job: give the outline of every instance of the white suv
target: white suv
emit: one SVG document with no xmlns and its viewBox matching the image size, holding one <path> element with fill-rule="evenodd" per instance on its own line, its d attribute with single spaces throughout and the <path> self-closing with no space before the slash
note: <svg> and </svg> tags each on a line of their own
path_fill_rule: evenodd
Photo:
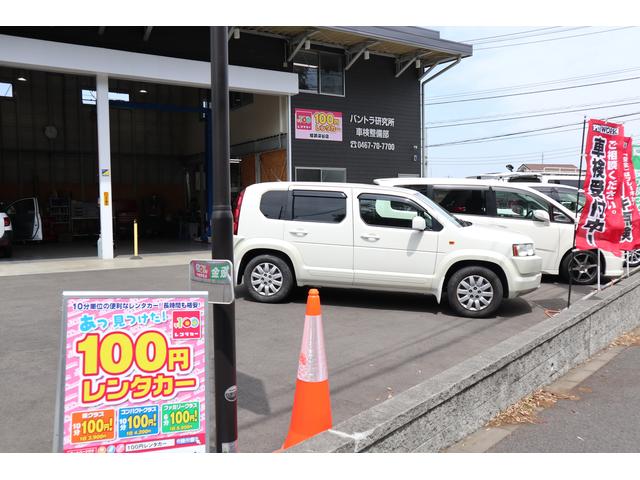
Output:
<svg viewBox="0 0 640 480">
<path fill-rule="evenodd" d="M 422 193 L 461 219 L 470 221 L 475 225 L 491 226 L 505 231 L 522 233 L 532 238 L 535 244 L 537 253 L 543 258 L 542 273 L 555 275 L 559 274 L 568 282 L 570 276 L 573 283 L 587 285 L 597 281 L 598 258 L 595 251 L 577 251 L 571 256 L 575 224 L 574 220 L 575 214 L 557 201 L 521 183 L 508 183 L 497 180 L 482 180 L 443 178 L 388 178 L 375 180 L 376 184 L 409 188 Z M 616 277 L 623 274 L 623 258 L 601 250 L 601 275 L 605 277 Z"/>
<path fill-rule="evenodd" d="M 498 236 L 495 231 L 465 224 L 419 193 L 406 189 L 355 184 L 279 182 L 250 185 L 239 197 L 234 220 L 234 256 L 238 285 L 244 281 L 251 299 L 262 302 L 276 302 L 285 299 L 295 285 L 325 286 L 434 294 L 439 302 L 445 295 L 451 307 L 460 315 L 472 317 L 487 316 L 494 312 L 505 298 L 510 298 L 535 290 L 540 284 L 542 259 L 535 254 L 533 242 L 528 236 L 507 232 Z"/>
</svg>

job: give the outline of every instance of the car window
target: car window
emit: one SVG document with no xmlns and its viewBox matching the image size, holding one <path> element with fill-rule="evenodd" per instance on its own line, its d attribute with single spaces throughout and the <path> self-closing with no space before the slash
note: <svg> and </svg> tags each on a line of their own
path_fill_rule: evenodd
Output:
<svg viewBox="0 0 640 480">
<path fill-rule="evenodd" d="M 476 189 L 466 188 L 462 189 L 458 188 L 434 187 L 433 197 L 436 202 L 449 212 L 456 214 L 487 215 L 486 196 L 486 191 L 481 189 Z"/>
<path fill-rule="evenodd" d="M 374 226 L 404 228 L 412 229 L 412 219 L 416 216 L 420 216 L 425 219 L 428 230 L 440 230 L 440 225 L 423 209 L 410 200 L 399 197 L 384 195 L 364 194 L 359 197 L 359 205 L 360 215 L 362 219 L 366 224 Z"/>
<path fill-rule="evenodd" d="M 318 191 L 295 191 L 294 189 L 293 194 L 292 219 L 296 221 L 331 223 L 340 223 L 346 216 L 346 195 L 340 192 Z"/>
<path fill-rule="evenodd" d="M 573 221 L 570 217 L 566 215 L 556 207 L 555 206 L 551 206 L 551 219 L 553 222 L 562 223 L 573 223 Z"/>
<path fill-rule="evenodd" d="M 577 212 L 579 213 L 584 205 L 585 201 L 584 195 L 579 195 L 577 191 L 566 191 L 558 189 L 557 193 L 558 201 L 560 204 L 564 206 L 571 211 L 576 213 L 576 202 L 578 205 Z"/>
<path fill-rule="evenodd" d="M 277 190 L 275 191 L 267 191 L 262 195 L 260 205 L 260 210 L 264 216 L 270 219 L 282 219 L 286 208 L 288 193 L 286 190 Z"/>
<path fill-rule="evenodd" d="M 585 180 L 578 181 L 580 180 L 574 179 L 549 179 L 548 183 L 563 185 L 566 185 L 578 188 L 580 188 L 580 184 Z"/>
<path fill-rule="evenodd" d="M 511 191 L 495 190 L 496 206 L 497 217 L 523 219 L 533 219 L 533 210 L 540 210 L 549 211 L 549 204 L 543 200 L 535 197 L 527 193 L 515 191 Z"/>
</svg>

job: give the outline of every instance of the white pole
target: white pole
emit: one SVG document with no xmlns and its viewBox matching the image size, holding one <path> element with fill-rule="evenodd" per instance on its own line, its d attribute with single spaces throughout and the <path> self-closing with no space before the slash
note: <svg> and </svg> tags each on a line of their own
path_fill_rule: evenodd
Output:
<svg viewBox="0 0 640 480">
<path fill-rule="evenodd" d="M 597 290 L 599 291 L 601 290 L 600 279 L 600 253 L 598 248 L 597 251 Z"/>
<path fill-rule="evenodd" d="M 98 173 L 100 216 L 101 250 L 101 259 L 114 259 L 113 242 L 113 233 L 112 210 L 113 200 L 112 196 L 111 179 L 110 135 L 109 112 L 108 85 L 108 77 L 105 75 L 96 75 L 96 82 L 97 135 L 98 141 Z"/>
</svg>

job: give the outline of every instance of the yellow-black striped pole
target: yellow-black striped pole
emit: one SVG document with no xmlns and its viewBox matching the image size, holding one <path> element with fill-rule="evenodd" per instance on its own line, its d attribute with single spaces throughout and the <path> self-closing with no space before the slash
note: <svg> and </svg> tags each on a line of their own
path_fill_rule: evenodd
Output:
<svg viewBox="0 0 640 480">
<path fill-rule="evenodd" d="M 133 226 L 133 233 L 134 251 L 134 255 L 130 258 L 135 260 L 139 259 L 143 259 L 142 258 L 138 253 L 138 226 L 137 219 L 134 219 Z"/>
</svg>

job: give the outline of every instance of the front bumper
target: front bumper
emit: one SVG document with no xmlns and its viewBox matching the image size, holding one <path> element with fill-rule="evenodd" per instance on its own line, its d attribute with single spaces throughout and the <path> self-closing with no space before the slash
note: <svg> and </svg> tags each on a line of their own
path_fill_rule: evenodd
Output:
<svg viewBox="0 0 640 480">
<path fill-rule="evenodd" d="M 624 268 L 624 256 L 618 257 L 609 252 L 601 250 L 603 255 L 604 263 L 605 263 L 603 275 L 605 277 L 619 277 L 623 275 L 625 271 Z"/>
<path fill-rule="evenodd" d="M 542 264 L 542 258 L 536 255 L 528 257 L 513 257 L 512 259 L 516 270 L 509 279 L 509 287 L 508 298 L 512 298 L 529 293 L 537 289 L 540 285 L 542 276 L 541 272 Z"/>
<path fill-rule="evenodd" d="M 541 281 L 542 275 L 539 271 L 538 273 L 525 276 L 520 276 L 510 279 L 508 298 L 513 298 L 532 292 L 539 288 Z"/>
</svg>

